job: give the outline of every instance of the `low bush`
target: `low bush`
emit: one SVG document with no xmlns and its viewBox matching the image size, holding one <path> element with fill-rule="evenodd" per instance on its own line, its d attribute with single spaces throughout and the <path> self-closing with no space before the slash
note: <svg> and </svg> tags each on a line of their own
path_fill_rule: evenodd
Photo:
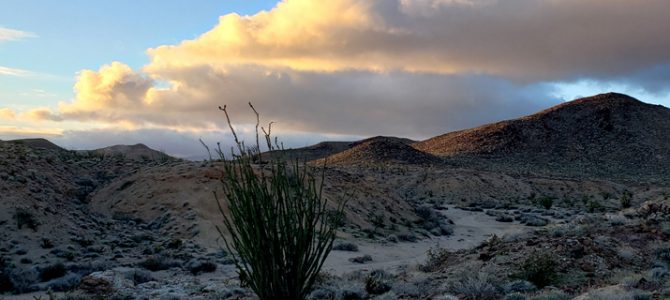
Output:
<svg viewBox="0 0 670 300">
<path fill-rule="evenodd" d="M 542 198 L 537 199 L 537 204 L 542 207 L 548 210 L 549 209 L 552 207 L 555 200 L 555 198 L 547 196 L 540 197 Z"/>
<path fill-rule="evenodd" d="M 414 234 L 410 233 L 407 233 L 403 234 L 398 234 L 397 237 L 398 241 L 405 242 L 417 242 L 418 239 L 417 238 Z"/>
<path fill-rule="evenodd" d="M 53 242 L 49 239 L 45 238 L 42 238 L 40 243 L 40 247 L 44 249 L 50 249 L 54 247 L 54 246 Z"/>
<path fill-rule="evenodd" d="M 346 242 L 342 243 L 335 244 L 333 247 L 333 250 L 343 251 L 358 252 L 359 250 L 357 245 L 352 243 Z"/>
<path fill-rule="evenodd" d="M 530 298 L 530 300 L 569 300 L 573 298 L 561 291 L 550 291 Z"/>
<path fill-rule="evenodd" d="M 631 207 L 632 197 L 632 193 L 628 191 L 625 191 L 620 198 L 619 201 L 622 209 L 630 208 Z"/>
<path fill-rule="evenodd" d="M 193 275 L 197 275 L 201 273 L 208 273 L 215 272 L 218 266 L 214 263 L 209 261 L 199 261 L 201 262 L 197 262 L 189 264 L 188 269 Z"/>
<path fill-rule="evenodd" d="M 179 266 L 179 263 L 173 260 L 161 255 L 157 255 L 148 258 L 145 260 L 139 263 L 139 266 L 145 269 L 152 271 L 157 271 L 166 270 L 175 267 Z"/>
<path fill-rule="evenodd" d="M 545 253 L 533 252 L 522 264 L 518 272 L 515 277 L 528 281 L 540 288 L 542 288 L 553 283 L 556 279 L 557 275 L 557 268 L 558 264 L 553 256 L 549 253 Z"/>
<path fill-rule="evenodd" d="M 32 213 L 28 210 L 19 208 L 15 211 L 14 216 L 13 216 L 17 224 L 17 229 L 22 229 L 24 226 L 34 231 L 37 231 L 37 228 L 39 224 Z"/>
<path fill-rule="evenodd" d="M 373 260 L 371 256 L 369 255 L 362 255 L 364 256 L 354 257 L 349 259 L 350 262 L 362 264 L 369 262 L 370 262 Z"/>
<path fill-rule="evenodd" d="M 376 270 L 371 272 L 365 280 L 365 288 L 367 292 L 372 295 L 379 295 L 387 292 L 392 289 L 389 281 L 390 276 L 382 270 Z"/>
<path fill-rule="evenodd" d="M 500 290 L 489 276 L 487 273 L 480 272 L 478 273 L 472 273 L 466 274 L 461 278 L 452 284 L 451 288 L 451 292 L 462 296 L 463 299 L 468 300 L 492 300 L 500 298 Z"/>
<path fill-rule="evenodd" d="M 427 254 L 427 258 L 425 263 L 419 265 L 419 269 L 424 272 L 433 272 L 437 270 L 445 265 L 451 253 L 445 248 L 441 248 L 438 246 L 436 247 L 432 247 L 428 249 Z"/>
<path fill-rule="evenodd" d="M 143 270 L 137 269 L 135 271 L 129 272 L 125 274 L 125 277 L 133 282 L 134 285 L 138 285 L 141 284 L 155 280 L 151 273 Z"/>
<path fill-rule="evenodd" d="M 512 293 L 505 296 L 504 300 L 527 300 L 527 297 L 524 295 L 520 293 Z"/>
<path fill-rule="evenodd" d="M 67 271 L 65 267 L 62 263 L 55 263 L 57 264 L 50 265 L 40 270 L 40 272 L 39 276 L 41 281 L 44 282 L 54 279 L 62 277 L 67 273 Z"/>
</svg>

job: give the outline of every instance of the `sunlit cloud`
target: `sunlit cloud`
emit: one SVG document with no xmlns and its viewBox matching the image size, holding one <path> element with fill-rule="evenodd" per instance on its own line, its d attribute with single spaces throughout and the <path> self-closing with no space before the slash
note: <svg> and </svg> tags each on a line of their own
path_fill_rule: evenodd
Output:
<svg viewBox="0 0 670 300">
<path fill-rule="evenodd" d="M 54 113 L 48 108 L 36 108 L 28 111 L 20 115 L 21 119 L 25 120 L 36 121 L 63 121 L 62 117 Z"/>
<path fill-rule="evenodd" d="M 13 137 L 53 137 L 58 136 L 63 134 L 63 130 L 59 128 L 39 128 L 25 127 L 6 125 L 0 125 L 0 136 L 12 138 Z"/>
<path fill-rule="evenodd" d="M 16 117 L 16 113 L 13 109 L 7 108 L 0 108 L 0 120 L 2 119 L 7 120 L 11 120 L 15 118 Z"/>
<path fill-rule="evenodd" d="M 330 1 L 286 0 L 272 10 L 251 16 L 227 15 L 221 17 L 217 26 L 197 38 L 174 45 L 157 47 L 149 50 L 152 61 L 145 69 L 150 72 L 204 64 L 258 64 L 313 71 L 360 70 L 390 71 L 395 70 L 442 73 L 482 73 L 526 80 L 557 80 L 580 76 L 599 76 L 631 72 L 670 60 L 670 40 L 663 37 L 670 22 L 666 12 L 670 10 L 670 1 L 652 0 L 640 3 L 623 0 L 539 0 L 510 0 L 502 1 L 480 0 L 336 0 Z M 427 9 L 431 14 L 416 13 Z"/>
<path fill-rule="evenodd" d="M 15 41 L 24 39 L 29 38 L 33 38 L 37 37 L 37 35 L 31 32 L 23 31 L 4 27 L 0 27 L 0 42 L 7 41 Z"/>
</svg>

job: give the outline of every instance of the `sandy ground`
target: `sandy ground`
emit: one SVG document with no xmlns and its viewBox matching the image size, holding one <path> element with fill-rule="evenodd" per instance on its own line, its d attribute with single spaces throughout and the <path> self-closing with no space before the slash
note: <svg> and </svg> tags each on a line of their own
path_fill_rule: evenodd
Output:
<svg viewBox="0 0 670 300">
<path fill-rule="evenodd" d="M 505 235 L 516 234 L 534 230 L 517 222 L 507 223 L 495 221 L 495 217 L 489 216 L 482 212 L 475 212 L 458 209 L 449 205 L 447 210 L 440 211 L 454 222 L 454 234 L 446 237 L 437 237 L 421 240 L 415 243 L 404 242 L 400 243 L 390 243 L 354 241 L 359 247 L 359 252 L 332 251 L 325 263 L 323 270 L 338 275 L 358 270 L 366 270 L 383 269 L 387 271 L 399 271 L 405 267 L 422 263 L 427 259 L 426 252 L 432 247 L 446 248 L 452 251 L 476 247 L 489 238 L 494 234 L 501 237 Z M 348 259 L 369 254 L 373 258 L 372 262 L 365 264 L 352 263 Z"/>
<path fill-rule="evenodd" d="M 462 210 L 451 206 L 447 206 L 448 210 L 439 211 L 454 222 L 454 234 L 450 236 L 426 239 L 413 243 L 407 242 L 393 243 L 373 242 L 356 240 L 351 242 L 358 244 L 359 252 L 332 251 L 326 261 L 323 270 L 335 275 L 341 275 L 355 271 L 371 271 L 377 269 L 381 269 L 391 272 L 396 272 L 421 263 L 425 262 L 427 250 L 436 246 L 454 251 L 476 247 L 493 235 L 503 236 L 517 234 L 533 230 L 533 228 L 515 222 L 511 223 L 497 222 L 494 217 L 487 215 L 483 212 L 475 212 Z M 30 294 L 1 296 L 0 299 L 11 300 L 25 300 L 41 299 L 49 299 L 44 291 Z M 371 255 L 374 261 L 364 264 L 352 263 L 348 259 L 363 255 Z M 226 272 L 228 276 L 233 277 L 235 272 L 231 269 Z M 60 292 L 55 295 L 62 295 Z"/>
</svg>

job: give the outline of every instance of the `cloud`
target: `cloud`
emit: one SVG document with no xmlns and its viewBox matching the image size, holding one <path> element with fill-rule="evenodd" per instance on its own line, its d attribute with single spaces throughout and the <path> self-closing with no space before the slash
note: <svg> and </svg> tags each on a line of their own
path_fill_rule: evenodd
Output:
<svg viewBox="0 0 670 300">
<path fill-rule="evenodd" d="M 36 121 L 61 121 L 64 119 L 59 115 L 54 113 L 48 108 L 35 108 L 21 114 L 20 117 L 25 120 Z"/>
<path fill-rule="evenodd" d="M 670 60 L 670 39 L 663 38 L 670 23 L 670 2 L 663 0 L 648 0 L 643 3 L 625 0 L 417 0 L 336 0 L 330 1 L 286 0 L 270 11 L 251 16 L 227 15 L 221 17 L 217 26 L 199 37 L 173 46 L 161 46 L 149 50 L 152 61 L 147 70 L 207 64 L 257 64 L 313 71 L 360 70 L 401 70 L 440 73 L 481 73 L 525 80 L 565 80 L 573 77 L 623 74 Z"/>
<path fill-rule="evenodd" d="M 243 124 L 254 120 L 246 104 L 251 100 L 258 108 L 265 120 L 274 120 L 283 130 L 340 134 L 428 136 L 506 118 L 516 117 L 548 107 L 558 102 L 536 97 L 549 94 L 549 87 L 542 85 L 521 85 L 502 78 L 484 75 L 452 75 L 398 72 L 380 73 L 369 71 L 310 72 L 290 69 L 249 65 L 184 67 L 155 75 L 170 79 L 171 88 L 158 88 L 145 76 L 133 73 L 129 68 L 118 63 L 101 68 L 98 72 L 88 71 L 82 73 L 76 87 L 78 94 L 74 102 L 59 105 L 60 117 L 82 121 L 91 120 L 113 123 L 118 122 L 140 127 L 155 126 L 165 128 L 214 129 L 227 127 L 217 106 L 226 104 L 230 107 L 232 116 Z"/>
<path fill-rule="evenodd" d="M 21 77 L 25 77 L 34 75 L 34 73 L 30 71 L 21 69 L 5 67 L 4 66 L 0 66 L 0 75 L 10 76 Z"/>
<path fill-rule="evenodd" d="M 8 140 L 14 139 L 25 138 L 50 137 L 51 138 L 56 137 L 62 134 L 63 130 L 59 128 L 37 128 L 20 126 L 4 125 L 0 125 L 0 138 Z"/>
<path fill-rule="evenodd" d="M 0 42 L 7 41 L 14 41 L 21 40 L 27 38 L 32 38 L 37 37 L 37 35 L 33 33 L 4 27 L 0 27 Z"/>
<path fill-rule="evenodd" d="M 16 113 L 13 109 L 7 108 L 0 108 L 0 119 L 11 120 L 15 118 L 16 117 Z"/>
<path fill-rule="evenodd" d="M 145 76 L 135 72 L 127 65 L 117 62 L 102 66 L 99 71 L 85 70 L 80 72 L 75 88 L 76 97 L 72 103 L 65 102 L 59 105 L 60 114 L 66 118 L 81 120 L 92 120 L 101 119 L 109 121 L 113 121 L 125 119 L 129 120 L 126 116 L 135 114 L 138 109 L 142 109 L 143 103 L 146 99 L 145 95 L 152 86 L 153 81 Z"/>
</svg>

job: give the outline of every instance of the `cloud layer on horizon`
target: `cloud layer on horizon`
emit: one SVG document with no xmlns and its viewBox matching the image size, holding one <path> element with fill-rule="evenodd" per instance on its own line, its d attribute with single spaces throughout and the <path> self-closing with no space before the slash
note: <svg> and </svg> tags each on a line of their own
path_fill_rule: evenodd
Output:
<svg viewBox="0 0 670 300">
<path fill-rule="evenodd" d="M 552 84 L 586 79 L 632 86 L 653 93 L 668 93 L 667 80 L 670 76 L 670 39 L 663 38 L 670 25 L 670 1 L 648 0 L 643 3 L 621 0 L 337 0 L 328 1 L 284 0 L 273 9 L 252 16 L 224 15 L 214 28 L 195 39 L 148 49 L 150 62 L 139 71 L 119 62 L 104 65 L 98 70 L 81 70 L 75 88 L 75 99 L 60 103 L 55 110 L 36 108 L 29 111 L 0 110 L 0 119 L 25 119 L 49 122 L 71 121 L 100 123 L 129 130 L 216 131 L 226 126 L 217 106 L 228 104 L 234 117 L 242 123 L 254 120 L 245 103 L 252 100 L 265 120 L 277 121 L 281 130 L 357 136 L 394 135 L 420 138 L 531 113 L 558 103 L 561 99 L 554 98 Z"/>
</svg>

